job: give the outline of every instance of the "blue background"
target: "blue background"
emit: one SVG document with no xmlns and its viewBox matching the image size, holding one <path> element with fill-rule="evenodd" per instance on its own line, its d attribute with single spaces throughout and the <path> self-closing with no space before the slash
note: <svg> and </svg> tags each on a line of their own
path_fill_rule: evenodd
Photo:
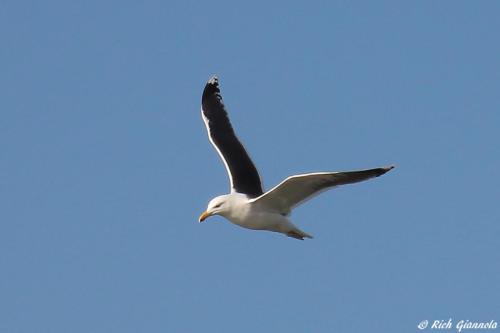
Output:
<svg viewBox="0 0 500 333">
<path fill-rule="evenodd" d="M 413 332 L 422 319 L 500 321 L 500 211 L 499 207 L 500 129 L 500 3 L 495 1 L 336 2 L 132 1 L 3 1 L 0 7 L 0 332 Z M 199 113 L 202 88 L 211 74 L 218 74 L 232 122 L 261 172 L 266 189 L 290 175 L 303 172 L 359 169 L 395 164 L 397 168 L 379 179 L 330 191 L 294 211 L 293 222 L 316 238 L 302 242 L 278 234 L 244 230 L 216 216 L 199 225 L 196 219 L 211 198 L 229 191 L 225 169 L 209 142 Z"/>
</svg>

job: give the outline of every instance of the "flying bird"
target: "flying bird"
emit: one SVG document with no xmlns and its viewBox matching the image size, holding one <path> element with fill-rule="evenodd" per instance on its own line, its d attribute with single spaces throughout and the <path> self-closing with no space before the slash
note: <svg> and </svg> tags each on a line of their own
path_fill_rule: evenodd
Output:
<svg viewBox="0 0 500 333">
<path fill-rule="evenodd" d="M 281 233 L 287 236 L 302 240 L 313 236 L 301 230 L 290 221 L 289 216 L 292 209 L 324 191 L 340 185 L 356 183 L 380 176 L 391 170 L 393 166 L 363 170 L 342 172 L 320 172 L 294 175 L 287 178 L 269 191 L 264 192 L 259 174 L 254 164 L 243 146 L 235 134 L 224 105 L 219 86 L 218 79 L 215 75 L 206 84 L 202 97 L 201 114 L 207 129 L 209 139 L 225 165 L 230 181 L 231 193 L 215 197 L 210 201 L 206 210 L 199 216 L 199 222 L 203 222 L 210 216 L 219 215 L 224 217 L 234 224 L 246 228 L 256 230 L 264 230 Z"/>
</svg>

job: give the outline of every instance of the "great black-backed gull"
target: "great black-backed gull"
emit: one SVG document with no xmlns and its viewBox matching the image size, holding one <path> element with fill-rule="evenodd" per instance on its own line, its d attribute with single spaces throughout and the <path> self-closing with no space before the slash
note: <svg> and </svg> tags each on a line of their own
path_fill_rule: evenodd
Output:
<svg viewBox="0 0 500 333">
<path fill-rule="evenodd" d="M 292 209 L 324 191 L 339 185 L 349 184 L 363 181 L 371 178 L 380 176 L 391 170 L 393 166 L 365 170 L 342 172 L 322 172 L 294 175 L 287 178 L 269 191 L 264 192 L 258 171 L 241 143 L 236 136 L 228 117 L 221 95 L 217 77 L 213 76 L 207 83 L 203 91 L 201 113 L 207 129 L 210 141 L 220 156 L 228 172 L 231 188 L 231 193 L 216 197 L 210 201 L 206 210 L 199 216 L 199 223 L 213 215 L 223 216 L 231 222 L 245 228 L 257 230 L 264 230 L 281 233 L 297 239 L 312 238 L 312 236 L 296 227 L 288 218 Z"/>
</svg>

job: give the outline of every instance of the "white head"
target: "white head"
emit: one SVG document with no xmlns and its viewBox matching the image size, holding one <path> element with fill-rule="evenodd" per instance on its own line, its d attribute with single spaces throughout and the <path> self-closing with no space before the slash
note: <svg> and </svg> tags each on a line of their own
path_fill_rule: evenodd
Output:
<svg viewBox="0 0 500 333">
<path fill-rule="evenodd" d="M 201 214 L 199 218 L 199 222 L 202 222 L 207 218 L 214 215 L 218 215 L 225 216 L 228 211 L 229 213 L 228 195 L 223 195 L 216 197 L 210 201 L 206 210 L 206 211 Z"/>
</svg>

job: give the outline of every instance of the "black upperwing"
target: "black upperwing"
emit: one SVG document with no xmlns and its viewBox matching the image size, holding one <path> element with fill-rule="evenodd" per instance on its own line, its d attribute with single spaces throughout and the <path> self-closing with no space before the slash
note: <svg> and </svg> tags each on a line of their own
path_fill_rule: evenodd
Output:
<svg viewBox="0 0 500 333">
<path fill-rule="evenodd" d="M 202 113 L 203 119 L 206 125 L 210 141 L 214 146 L 225 164 L 230 180 L 232 190 L 241 193 L 246 194 L 251 197 L 255 197 L 260 196 L 263 192 L 260 178 L 256 168 L 243 146 L 236 136 L 229 119 L 221 96 L 217 77 L 213 76 L 207 83 L 204 89 L 202 97 Z"/>
</svg>

